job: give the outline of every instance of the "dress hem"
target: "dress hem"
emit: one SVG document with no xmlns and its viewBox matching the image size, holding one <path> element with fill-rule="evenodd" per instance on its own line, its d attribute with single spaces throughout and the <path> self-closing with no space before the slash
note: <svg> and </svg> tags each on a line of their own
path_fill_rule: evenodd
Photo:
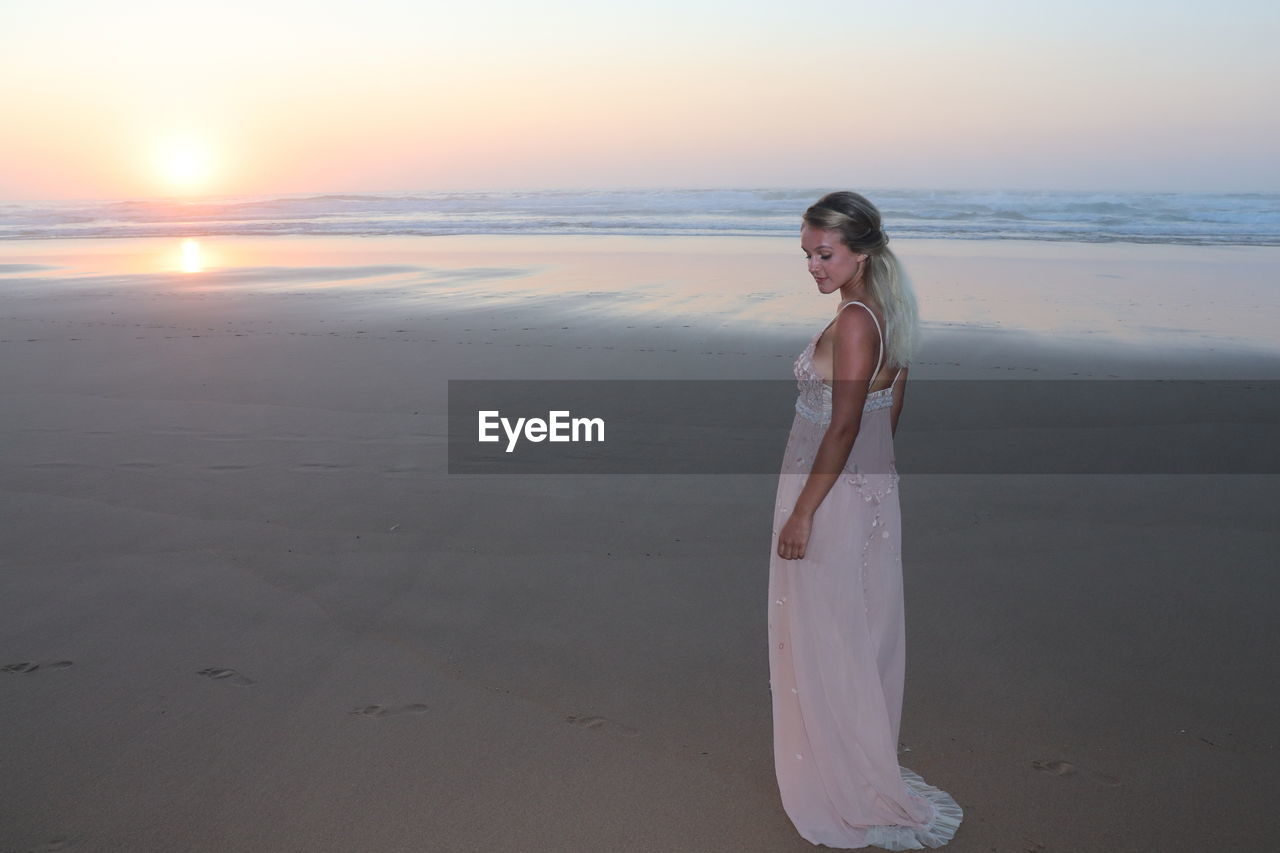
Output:
<svg viewBox="0 0 1280 853">
<path fill-rule="evenodd" d="M 953 838 L 963 819 L 963 810 L 948 793 L 926 783 L 920 775 L 905 767 L 900 767 L 902 778 L 909 792 L 929 802 L 933 809 L 933 817 L 926 826 L 918 828 L 906 826 L 870 826 L 866 844 L 888 850 L 911 850 L 942 847 Z"/>
</svg>

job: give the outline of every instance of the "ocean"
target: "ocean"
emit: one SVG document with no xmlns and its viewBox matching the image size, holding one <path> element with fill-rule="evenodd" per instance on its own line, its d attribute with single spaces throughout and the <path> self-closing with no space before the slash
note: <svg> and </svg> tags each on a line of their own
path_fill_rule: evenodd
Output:
<svg viewBox="0 0 1280 853">
<path fill-rule="evenodd" d="M 823 193 L 816 189 L 657 189 L 496 192 L 431 192 L 232 197 L 196 200 L 0 202 L 0 240 L 93 238 L 309 235 L 345 236 L 521 234 L 610 235 L 793 236 L 803 210 Z M 1138 193 L 1035 191 L 884 190 L 865 191 L 883 212 L 889 237 L 980 240 L 1012 240 L 1280 246 L 1280 193 Z"/>
</svg>

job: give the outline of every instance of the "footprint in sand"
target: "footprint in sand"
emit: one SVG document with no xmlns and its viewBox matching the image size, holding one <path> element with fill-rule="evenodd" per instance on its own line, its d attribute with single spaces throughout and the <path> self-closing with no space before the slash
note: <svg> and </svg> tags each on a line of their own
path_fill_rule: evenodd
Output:
<svg viewBox="0 0 1280 853">
<path fill-rule="evenodd" d="M 297 472 L 321 472 L 336 471 L 347 468 L 351 466 L 342 463 L 322 462 L 304 462 L 294 466 L 290 470 Z"/>
<path fill-rule="evenodd" d="M 1076 765 L 1063 761 L 1041 761 L 1037 760 L 1032 762 L 1032 766 L 1036 769 L 1049 773 L 1051 775 L 1060 776 L 1075 775 L 1077 771 Z"/>
<path fill-rule="evenodd" d="M 422 713 L 428 711 L 428 706 L 420 703 L 413 703 L 402 706 L 392 707 L 377 705 L 364 706 L 353 709 L 349 712 L 351 715 L 367 717 L 384 717 L 410 713 Z"/>
<path fill-rule="evenodd" d="M 1060 760 L 1042 761 L 1036 760 L 1031 763 L 1034 768 L 1055 776 L 1063 776 L 1084 775 L 1106 786 L 1114 787 L 1122 784 L 1120 780 L 1112 776 L 1085 768 L 1081 768 L 1072 763 Z"/>
<path fill-rule="evenodd" d="M 60 851 L 69 849 L 76 845 L 72 839 L 63 837 L 55 837 L 46 842 L 33 847 L 23 849 L 21 853 L 54 853 Z"/>
<path fill-rule="evenodd" d="M 239 673 L 235 669 L 217 668 L 207 668 L 199 671 L 197 674 L 216 680 L 225 680 L 231 683 L 244 686 L 255 684 L 255 681 Z"/>
<path fill-rule="evenodd" d="M 604 717 L 594 716 L 579 716 L 571 715 L 565 718 L 569 723 L 578 727 L 603 731 L 614 736 L 633 738 L 639 736 L 639 731 L 630 727 Z"/>
<path fill-rule="evenodd" d="M 74 662 L 67 660 L 62 660 L 51 663 L 43 664 L 32 662 L 21 662 L 0 666 L 0 672 L 20 674 L 27 674 L 35 672 L 42 669 L 47 670 L 63 669 L 72 666 Z"/>
</svg>

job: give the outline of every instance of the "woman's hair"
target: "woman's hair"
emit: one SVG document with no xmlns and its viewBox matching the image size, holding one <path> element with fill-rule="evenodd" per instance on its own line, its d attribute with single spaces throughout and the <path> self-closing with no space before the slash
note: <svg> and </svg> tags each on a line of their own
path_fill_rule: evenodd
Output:
<svg viewBox="0 0 1280 853">
<path fill-rule="evenodd" d="M 849 191 L 839 191 L 827 194 L 806 210 L 802 220 L 811 227 L 838 232 L 846 246 L 855 252 L 868 254 L 866 285 L 869 297 L 881 307 L 885 318 L 884 343 L 889 364 L 903 366 L 908 364 L 919 342 L 919 317 L 916 297 L 911 282 L 894 253 L 888 247 L 889 239 L 882 227 L 880 211 L 862 195 Z"/>
</svg>

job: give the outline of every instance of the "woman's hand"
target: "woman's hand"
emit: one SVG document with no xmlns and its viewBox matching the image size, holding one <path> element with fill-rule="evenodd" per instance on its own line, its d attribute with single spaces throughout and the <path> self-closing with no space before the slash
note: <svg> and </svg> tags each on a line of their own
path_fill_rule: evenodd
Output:
<svg viewBox="0 0 1280 853">
<path fill-rule="evenodd" d="M 777 554 L 783 559 L 803 559 L 805 554 L 811 530 L 812 520 L 812 515 L 797 510 L 792 513 L 780 532 L 778 539 Z"/>
</svg>

